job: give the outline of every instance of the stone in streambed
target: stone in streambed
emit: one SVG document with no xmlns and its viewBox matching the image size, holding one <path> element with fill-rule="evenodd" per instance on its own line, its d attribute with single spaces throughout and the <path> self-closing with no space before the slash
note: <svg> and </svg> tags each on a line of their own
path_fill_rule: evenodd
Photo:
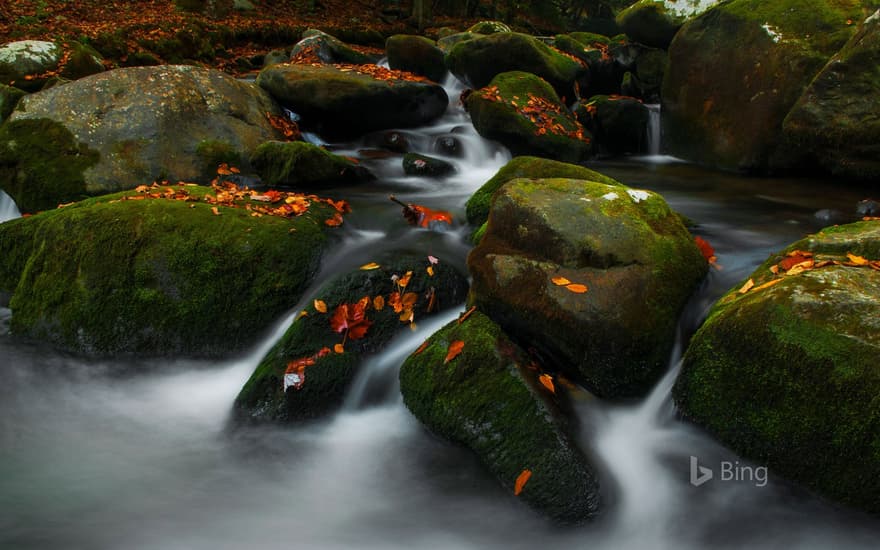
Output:
<svg viewBox="0 0 880 550">
<path fill-rule="evenodd" d="M 314 296 L 326 305 L 326 314 L 316 310 L 314 303 L 307 306 L 304 314 L 294 322 L 282 338 L 262 360 L 235 400 L 234 417 L 238 422 L 265 422 L 290 423 L 324 416 L 339 408 L 364 358 L 379 351 L 401 330 L 406 330 L 410 322 L 401 322 L 402 311 L 395 311 L 391 297 L 395 292 L 400 298 L 411 292 L 413 320 L 417 322 L 443 309 L 459 305 L 464 299 L 468 288 L 466 278 L 453 267 L 442 261 L 432 267 L 434 275 L 429 275 L 426 270 L 429 265 L 427 259 L 404 256 L 384 262 L 376 269 L 354 271 L 339 277 L 323 286 Z M 305 367 L 302 387 L 285 386 L 285 371 L 291 361 L 316 356 L 324 348 L 331 350 L 345 338 L 331 328 L 330 319 L 340 305 L 356 303 L 364 297 L 370 300 L 364 316 L 371 323 L 362 339 L 345 339 L 344 353 L 330 352 L 315 358 L 315 364 Z M 392 276 L 404 277 L 408 271 L 413 273 L 405 288 L 398 285 Z M 377 310 L 374 299 L 382 296 L 382 308 Z M 427 312 L 433 291 L 435 305 Z"/>
<path fill-rule="evenodd" d="M 561 404 L 565 390 L 558 385 L 554 394 L 538 381 L 539 373 L 533 360 L 488 317 L 477 310 L 463 322 L 453 321 L 428 339 L 424 348 L 407 359 L 400 369 L 401 392 L 407 407 L 426 427 L 439 436 L 469 448 L 506 489 L 514 492 L 515 482 L 524 470 L 530 470 L 531 474 L 518 497 L 543 514 L 561 523 L 581 523 L 596 514 L 600 500 L 597 476 L 572 435 L 570 423 L 563 414 Z M 457 341 L 463 342 L 461 353 L 450 360 L 446 360 L 451 344 Z"/>
<path fill-rule="evenodd" d="M 210 204 L 164 199 L 144 199 L 135 192 L 92 198 L 76 204 L 0 224 L 0 291 L 12 292 L 12 332 L 55 345 L 61 349 L 92 356 L 134 355 L 219 357 L 252 345 L 265 329 L 294 304 L 317 271 L 330 229 L 323 223 L 336 211 L 314 200 L 307 213 L 292 220 L 274 216 L 253 217 L 248 209 L 219 206 L 215 215 Z M 197 186 L 181 188 L 198 198 L 211 189 Z M 130 194 L 142 200 L 119 200 Z"/>
<path fill-rule="evenodd" d="M 312 144 L 301 142 L 286 142 L 272 141 L 260 145 L 251 157 L 250 161 L 265 183 L 271 186 L 293 187 L 298 189 L 309 190 L 331 186 L 370 181 L 376 179 L 368 170 L 349 159 L 332 153 Z"/>
<path fill-rule="evenodd" d="M 303 33 L 303 38 L 291 49 L 290 60 L 296 60 L 299 56 L 312 55 L 318 58 L 321 62 L 329 64 L 366 64 L 378 61 L 378 56 L 370 56 L 355 50 L 338 39 L 322 31 L 315 29 L 309 29 Z"/>
<path fill-rule="evenodd" d="M 419 176 L 436 178 L 443 177 L 455 172 L 455 167 L 449 162 L 429 156 L 412 153 L 407 153 L 403 159 L 403 169 L 406 174 L 412 176 Z"/>
<path fill-rule="evenodd" d="M 672 395 L 683 416 L 701 426 L 739 454 L 836 501 L 874 513 L 880 513 L 880 375 L 880 272 L 867 266 L 831 265 L 809 269 L 798 275 L 776 276 L 769 269 L 796 251 L 812 251 L 814 263 L 829 259 L 852 264 L 847 254 L 880 261 L 880 223 L 871 221 L 827 228 L 772 255 L 750 276 L 756 287 L 742 294 L 739 283 L 714 305 L 706 321 L 690 342 Z M 780 282 L 764 289 L 758 287 L 776 278 Z"/>
<path fill-rule="evenodd" d="M 407 71 L 424 76 L 436 82 L 441 82 L 446 75 L 445 56 L 442 50 L 437 47 L 434 41 L 424 37 L 412 35 L 393 35 L 386 40 L 386 51 L 390 68 Z"/>
<path fill-rule="evenodd" d="M 666 369 L 680 312 L 709 267 L 681 220 L 658 194 L 617 185 L 573 179 L 515 179 L 502 186 L 493 196 L 486 233 L 467 258 L 472 280 L 471 300 L 518 341 L 532 342 L 544 357 L 602 397 L 627 397 L 644 395 Z M 586 292 L 572 292 L 567 283 L 586 286 Z"/>
</svg>

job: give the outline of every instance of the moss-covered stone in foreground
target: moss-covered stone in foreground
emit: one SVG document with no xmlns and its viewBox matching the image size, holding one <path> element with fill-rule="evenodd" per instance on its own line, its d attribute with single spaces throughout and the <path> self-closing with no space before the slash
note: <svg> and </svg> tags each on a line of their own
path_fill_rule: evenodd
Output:
<svg viewBox="0 0 880 550">
<path fill-rule="evenodd" d="M 470 448 L 507 489 L 513 491 L 516 478 L 527 468 L 532 472 L 519 497 L 545 515 L 564 523 L 576 523 L 586 521 L 597 512 L 599 501 L 598 482 L 588 461 L 571 437 L 556 397 L 538 382 L 539 373 L 526 353 L 509 339 L 498 326 L 482 313 L 474 312 L 463 324 L 454 321 L 429 338 L 422 352 L 411 355 L 402 365 L 400 375 L 401 390 L 406 405 L 418 419 L 437 435 Z M 465 342 L 462 352 L 449 362 L 445 361 L 450 344 L 458 340 Z"/>
<path fill-rule="evenodd" d="M 312 144 L 304 142 L 290 142 L 270 141 L 259 146 L 249 160 L 266 183 L 273 186 L 283 186 L 310 189 L 342 184 L 361 182 L 376 179 L 367 169 L 346 158 L 332 153 Z"/>
<path fill-rule="evenodd" d="M 158 355 L 219 356 L 252 344 L 269 325 L 294 304 L 317 270 L 326 238 L 324 220 L 331 216 L 330 208 L 313 202 L 308 213 L 292 220 L 269 216 L 254 218 L 243 208 L 218 207 L 219 215 L 214 215 L 210 204 L 158 199 L 117 201 L 123 194 L 97 198 L 0 225 L 0 283 L 3 291 L 12 291 L 12 332 L 40 339 L 68 350 L 91 355 L 137 354 Z M 204 194 L 204 188 L 188 187 L 194 195 Z"/>
<path fill-rule="evenodd" d="M 875 513 L 880 512 L 880 312 L 880 273 L 867 267 L 828 266 L 785 278 L 774 286 L 740 295 L 736 286 L 714 306 L 706 322 L 691 341 L 674 391 L 675 402 L 685 417 L 702 426 L 735 451 L 833 499 Z M 863 222 L 827 229 L 774 254 L 750 276 L 759 285 L 775 277 L 768 269 L 794 250 L 811 250 L 817 256 L 845 260 L 848 252 L 874 260 L 880 259 L 880 222 Z"/>
</svg>

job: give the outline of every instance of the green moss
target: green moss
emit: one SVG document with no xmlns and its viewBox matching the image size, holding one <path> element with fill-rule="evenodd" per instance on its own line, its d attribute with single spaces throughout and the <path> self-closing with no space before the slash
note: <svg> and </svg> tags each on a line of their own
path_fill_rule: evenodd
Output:
<svg viewBox="0 0 880 550">
<path fill-rule="evenodd" d="M 283 142 L 271 141 L 258 146 L 250 160 L 264 181 L 270 185 L 299 186 L 323 186 L 347 182 L 367 180 L 373 178 L 366 170 L 347 159 L 329 152 L 317 146 L 304 142 Z"/>
<path fill-rule="evenodd" d="M 196 155 L 199 159 L 202 166 L 202 172 L 206 174 L 210 174 L 214 173 L 219 165 L 224 163 L 230 166 L 237 167 L 241 165 L 242 159 L 242 154 L 233 145 L 228 142 L 220 140 L 203 140 L 196 145 Z"/>
<path fill-rule="evenodd" d="M 585 46 L 592 46 L 598 44 L 609 46 L 611 43 L 611 39 L 604 35 L 596 33 L 586 32 L 573 32 L 568 35 Z"/>
<path fill-rule="evenodd" d="M 99 161 L 100 154 L 83 143 L 78 143 L 72 133 L 62 125 L 49 119 L 23 119 L 9 121 L 0 128 L 0 187 L 12 197 L 22 212 L 32 212 L 53 208 L 59 203 L 82 199 L 86 194 L 84 172 Z"/>
<path fill-rule="evenodd" d="M 2 84 L 0 84 L 0 124 L 2 124 L 12 113 L 18 102 L 26 93 L 20 89 Z"/>
<path fill-rule="evenodd" d="M 213 215 L 211 204 L 164 200 L 117 201 L 124 193 L 89 200 L 0 227 L 0 241 L 29 225 L 31 251 L 23 267 L 12 300 L 12 330 L 77 352 L 99 355 L 126 353 L 218 356 L 251 345 L 264 329 L 294 303 L 317 269 L 325 238 L 323 220 L 331 214 L 329 208 L 314 202 L 307 214 L 291 220 L 275 217 L 253 218 L 244 208 L 219 207 L 220 215 Z M 202 188 L 190 187 L 195 197 L 207 191 Z"/>
<path fill-rule="evenodd" d="M 70 53 L 69 58 L 62 68 L 60 75 L 69 80 L 74 80 L 104 71 L 104 67 L 101 61 L 101 56 L 99 52 L 89 45 L 77 42 L 72 42 L 68 44 Z"/>
<path fill-rule="evenodd" d="M 452 322 L 429 338 L 423 351 L 408 358 L 401 367 L 400 382 L 405 404 L 421 422 L 438 435 L 471 448 L 505 488 L 512 491 L 515 480 L 524 468 L 532 469 L 532 475 L 519 497 L 525 502 L 558 521 L 572 523 L 585 521 L 596 512 L 598 505 L 598 484 L 587 461 L 571 438 L 557 401 L 565 391 L 559 387 L 558 395 L 550 394 L 537 381 L 539 370 L 528 369 L 534 362 L 485 315 L 476 311 L 464 323 Z M 464 341 L 462 352 L 449 362 L 445 359 L 451 342 Z"/>
<path fill-rule="evenodd" d="M 496 190 L 508 181 L 517 178 L 537 179 L 542 178 L 567 178 L 594 181 L 611 185 L 622 185 L 614 179 L 584 167 L 577 165 L 531 156 L 521 156 L 512 159 L 474 193 L 465 206 L 468 222 L 475 227 L 482 225 L 488 218 L 491 199 Z"/>
</svg>

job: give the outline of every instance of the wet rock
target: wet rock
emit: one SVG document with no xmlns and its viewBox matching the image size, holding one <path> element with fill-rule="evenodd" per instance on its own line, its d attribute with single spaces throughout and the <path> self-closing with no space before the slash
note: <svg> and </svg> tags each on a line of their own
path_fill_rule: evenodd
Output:
<svg viewBox="0 0 880 550">
<path fill-rule="evenodd" d="M 84 197 L 132 188 L 156 180 L 207 182 L 214 177 L 213 169 L 205 174 L 198 148 L 205 142 L 222 142 L 244 160 L 239 167 L 245 172 L 250 169 L 247 159 L 260 143 L 280 137 L 267 120 L 266 113 L 280 113 L 266 92 L 218 71 L 186 66 L 128 68 L 104 72 L 22 98 L 17 109 L 0 132 L 0 185 L 26 213 L 41 210 Z"/>
<path fill-rule="evenodd" d="M 437 42 L 438 47 L 443 51 L 447 53 L 456 45 L 461 42 L 485 36 L 477 33 L 465 32 L 460 33 L 455 33 L 448 35 L 439 38 Z"/>
<path fill-rule="evenodd" d="M 279 316 L 293 305 L 317 271 L 329 228 L 323 223 L 335 210 L 314 200 L 307 214 L 290 220 L 270 215 L 255 219 L 247 209 L 219 206 L 215 216 L 209 203 L 162 199 L 120 200 L 122 193 L 89 199 L 80 203 L 0 224 L 0 290 L 12 292 L 12 332 L 80 354 L 96 356 L 136 355 L 157 356 L 221 356 L 250 347 Z M 191 196 L 202 197 L 210 188 L 186 187 Z"/>
<path fill-rule="evenodd" d="M 607 152 L 614 155 L 625 154 L 634 154 L 646 151 L 647 128 L 650 116 L 647 107 L 640 101 L 631 97 L 611 96 L 593 96 L 585 105 L 585 110 L 576 110 L 576 114 L 582 115 L 581 121 L 584 125 L 592 130 L 598 144 Z"/>
<path fill-rule="evenodd" d="M 585 159 L 591 152 L 590 137 L 576 120 L 574 116 L 560 100 L 549 84 L 533 74 L 517 71 L 499 74 L 492 80 L 489 87 L 471 93 L 465 103 L 475 128 L 481 136 L 497 141 L 509 148 L 514 155 L 537 155 L 564 161 L 576 162 Z"/>
<path fill-rule="evenodd" d="M 859 202 L 856 207 L 856 214 L 863 217 L 876 217 L 880 216 L 880 202 L 872 199 L 866 199 Z"/>
<path fill-rule="evenodd" d="M 10 116 L 18 102 L 26 93 L 20 89 L 2 84 L 0 84 L 0 125 Z"/>
<path fill-rule="evenodd" d="M 314 297 L 326 304 L 327 314 L 316 310 L 314 303 L 306 307 L 307 314 L 298 318 L 261 362 L 236 399 L 234 407 L 234 418 L 240 422 L 266 422 L 289 423 L 325 416 L 340 406 L 365 356 L 378 352 L 401 330 L 407 330 L 410 321 L 402 322 L 400 318 L 404 311 L 412 311 L 414 322 L 419 322 L 440 310 L 461 304 L 467 292 L 467 278 L 442 260 L 433 266 L 434 276 L 427 274 L 428 259 L 403 256 L 382 262 L 382 266 L 372 270 L 357 270 L 343 275 L 324 285 Z M 363 315 L 369 325 L 362 338 L 346 338 L 332 329 L 330 320 L 340 305 L 355 304 L 365 296 L 370 301 Z M 300 374 L 302 383 L 299 388 L 285 384 L 285 372 L 292 361 L 319 355 L 324 348 L 328 349 Z M 395 310 L 392 297 L 394 293 L 406 300 L 414 300 L 409 308 Z M 411 271 L 411 277 L 405 287 L 399 286 L 392 277 L 403 277 Z M 331 350 L 345 339 L 344 353 L 337 353 Z M 430 313 L 426 312 L 433 292 L 435 304 Z M 381 296 L 384 303 L 380 309 L 376 307 L 376 296 Z"/>
<path fill-rule="evenodd" d="M 352 48 L 333 36 L 316 29 L 309 29 L 303 33 L 303 37 L 291 50 L 290 59 L 295 61 L 298 57 L 314 55 L 324 63 L 333 64 L 339 63 L 356 64 L 366 64 L 378 61 L 378 56 L 372 56 L 364 54 Z"/>
<path fill-rule="evenodd" d="M 424 76 L 436 82 L 442 82 L 446 73 L 446 68 L 444 58 L 444 52 L 436 46 L 435 42 L 427 38 L 413 35 L 395 35 L 388 38 L 386 42 L 386 52 L 390 68 L 407 71 Z"/>
<path fill-rule="evenodd" d="M 873 513 L 880 512 L 880 460 L 878 453 L 880 426 L 877 397 L 880 392 L 880 371 L 877 360 L 880 349 L 880 272 L 867 266 L 831 265 L 809 269 L 797 275 L 775 275 L 769 270 L 797 250 L 813 252 L 813 261 L 834 260 L 851 264 L 848 253 L 870 260 L 880 260 L 880 223 L 861 222 L 849 225 L 829 227 L 774 254 L 749 276 L 756 286 L 742 294 L 739 283 L 714 305 L 706 321 L 689 344 L 673 394 L 680 412 L 742 456 L 771 468 L 774 472 L 807 486 L 824 496 Z M 771 280 L 780 281 L 772 286 L 760 288 Z"/>
<path fill-rule="evenodd" d="M 498 21 L 481 21 L 468 28 L 466 32 L 488 35 L 498 33 L 512 32 L 511 31 L 510 27 L 502 22 Z"/>
<path fill-rule="evenodd" d="M 405 153 L 409 151 L 410 147 L 409 140 L 404 133 L 393 131 L 392 131 L 382 133 L 382 145 L 388 150 L 400 153 Z"/>
<path fill-rule="evenodd" d="M 485 315 L 476 311 L 463 322 L 453 321 L 428 339 L 422 351 L 409 357 L 401 367 L 400 382 L 405 404 L 422 423 L 438 436 L 471 449 L 505 489 L 512 492 L 517 479 L 526 468 L 532 472 L 518 497 L 530 506 L 561 523 L 581 523 L 597 513 L 600 497 L 597 477 L 592 466 L 578 446 L 560 406 L 565 390 L 559 385 L 553 394 L 538 381 L 539 372 L 534 361 Z M 456 340 L 464 343 L 461 353 L 452 360 L 446 360 L 449 347 Z"/>
<path fill-rule="evenodd" d="M 491 201 L 493 195 L 502 185 L 511 180 L 519 178 L 524 178 L 534 180 L 556 178 L 565 178 L 592 181 L 613 185 L 623 185 L 614 179 L 589 169 L 581 166 L 537 157 L 521 156 L 512 159 L 470 197 L 466 204 L 466 212 L 468 223 L 475 227 L 480 227 L 488 220 Z"/>
<path fill-rule="evenodd" d="M 457 44 L 449 51 L 446 60 L 447 67 L 454 75 L 474 88 L 486 87 L 499 74 L 510 71 L 521 71 L 531 73 L 541 78 L 550 84 L 560 96 L 573 97 L 573 86 L 582 66 L 577 62 L 553 49 L 534 37 L 519 33 L 510 33 L 504 32 L 464 41 Z"/>
<path fill-rule="evenodd" d="M 804 10 L 801 2 L 792 0 L 758 3 L 747 0 L 734 0 L 719 4 L 701 16 L 691 20 L 684 25 L 669 48 L 669 63 L 663 85 L 664 148 L 672 155 L 724 168 L 755 172 L 766 171 L 780 144 L 783 121 L 816 75 L 855 32 L 855 25 L 845 25 L 848 19 L 859 21 L 863 15 L 860 2 L 817 0 L 809 10 Z M 790 161 L 783 157 L 773 160 L 776 165 L 787 165 Z"/>
<path fill-rule="evenodd" d="M 302 116 L 303 124 L 314 126 L 319 132 L 337 138 L 352 137 L 380 129 L 420 126 L 429 122 L 445 112 L 448 102 L 447 95 L 441 86 L 431 83 L 400 80 L 385 81 L 354 71 L 344 72 L 331 66 L 319 67 L 304 65 L 275 65 L 262 69 L 256 83 L 278 100 Z"/>
<path fill-rule="evenodd" d="M 406 174 L 412 176 L 418 176 L 438 178 L 443 177 L 455 172 L 455 167 L 450 163 L 440 159 L 414 153 L 407 153 L 403 159 L 403 169 Z"/>
<path fill-rule="evenodd" d="M 859 30 L 841 50 L 831 58 L 810 84 L 784 119 L 782 133 L 784 145 L 771 162 L 777 170 L 798 170 L 802 166 L 816 166 L 833 175 L 873 182 L 880 176 L 880 122 L 877 118 L 874 97 L 880 89 L 880 73 L 876 61 L 880 56 L 880 10 L 865 21 Z"/>
<path fill-rule="evenodd" d="M 453 136 L 440 136 L 434 142 L 433 147 L 435 151 L 444 155 L 452 157 L 460 157 L 464 155 L 463 146 L 460 140 Z"/>
<path fill-rule="evenodd" d="M 0 84 L 14 85 L 27 91 L 38 91 L 43 84 L 46 78 L 33 78 L 58 68 L 63 51 L 60 46 L 52 42 L 32 40 L 10 42 L 0 46 Z"/>
<path fill-rule="evenodd" d="M 250 162 L 260 175 L 264 183 L 273 186 L 291 187 L 303 191 L 374 180 L 376 178 L 368 170 L 349 159 L 332 153 L 312 144 L 301 142 L 290 142 L 270 141 L 259 146 L 251 157 Z"/>
<path fill-rule="evenodd" d="M 290 55 L 288 51 L 283 49 L 277 49 L 271 51 L 267 53 L 264 59 L 263 66 L 267 67 L 271 65 L 282 63 L 286 63 L 289 59 Z"/>
<path fill-rule="evenodd" d="M 719 2 L 719 0 L 700 0 L 696 2 L 676 2 L 676 0 L 640 0 L 618 14 L 616 20 L 625 33 L 633 40 L 648 46 L 667 49 L 674 36 L 687 19 L 697 16 Z"/>
<path fill-rule="evenodd" d="M 573 179 L 511 180 L 494 194 L 485 235 L 467 259 L 472 278 L 472 301 L 517 340 L 532 343 L 546 360 L 581 382 L 601 397 L 627 397 L 643 395 L 666 369 L 679 313 L 709 267 L 680 219 L 656 193 L 615 185 Z"/>
<path fill-rule="evenodd" d="M 61 71 L 60 76 L 68 80 L 74 80 L 105 71 L 101 54 L 90 46 L 82 44 L 78 42 L 73 42 L 69 44 L 69 56 Z"/>
</svg>

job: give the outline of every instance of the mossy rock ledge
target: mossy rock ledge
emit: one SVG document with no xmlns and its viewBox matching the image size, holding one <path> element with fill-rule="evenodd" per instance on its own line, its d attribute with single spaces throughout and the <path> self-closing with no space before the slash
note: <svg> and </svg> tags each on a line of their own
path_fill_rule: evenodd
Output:
<svg viewBox="0 0 880 550">
<path fill-rule="evenodd" d="M 121 200 L 126 192 L 97 198 L 0 224 L 0 291 L 11 293 L 12 333 L 34 338 L 86 356 L 113 356 L 117 355 L 219 357 L 252 346 L 269 326 L 294 304 L 316 273 L 330 230 L 323 222 L 336 212 L 331 207 L 313 201 L 308 212 L 292 220 L 273 216 L 253 217 L 247 209 L 218 206 L 214 215 L 211 204 L 163 199 Z M 211 189 L 188 186 L 191 196 L 201 197 Z"/>
<path fill-rule="evenodd" d="M 780 147 L 784 118 L 827 62 L 855 33 L 858 26 L 851 23 L 863 19 L 863 7 L 869 3 L 858 0 L 733 0 L 720 3 L 703 14 L 685 23 L 669 47 L 669 62 L 663 82 L 662 101 L 664 148 L 671 154 L 721 168 L 751 172 L 767 172 L 771 166 L 792 166 L 798 158 L 784 158 Z"/>
<path fill-rule="evenodd" d="M 376 178 L 369 170 L 344 157 L 334 154 L 315 145 L 303 142 L 286 142 L 272 141 L 260 145 L 251 157 L 251 163 L 260 175 L 264 183 L 273 186 L 293 187 L 302 190 L 318 189 L 324 187 L 372 181 Z"/>
<path fill-rule="evenodd" d="M 863 222 L 824 229 L 773 255 L 750 276 L 757 286 L 778 277 L 779 284 L 740 294 L 738 285 L 717 302 L 691 341 L 672 394 L 682 415 L 705 429 L 736 452 L 831 499 L 875 514 L 880 513 L 880 328 L 880 272 L 866 267 L 826 266 L 790 276 L 774 276 L 769 269 L 796 250 L 812 251 L 817 262 L 827 258 L 847 262 L 847 252 L 871 260 L 880 260 L 880 222 Z"/>
<path fill-rule="evenodd" d="M 407 407 L 429 430 L 441 437 L 471 449 L 507 490 L 514 492 L 516 481 L 524 470 L 530 470 L 531 474 L 518 497 L 536 510 L 561 523 L 579 523 L 590 519 L 598 510 L 600 499 L 598 482 L 592 466 L 575 442 L 559 401 L 564 398 L 564 389 L 557 383 L 554 394 L 539 382 L 540 371 L 534 361 L 504 333 L 500 327 L 485 315 L 477 310 L 463 322 L 453 321 L 428 339 L 423 350 L 410 356 L 401 367 L 400 378 L 401 392 Z M 450 345 L 457 340 L 464 343 L 461 353 L 450 361 L 446 359 Z"/>
<path fill-rule="evenodd" d="M 586 159 L 592 150 L 591 137 L 547 82 L 531 73 L 519 71 L 500 73 L 490 82 L 488 87 L 473 92 L 467 98 L 465 104 L 477 132 L 485 138 L 495 140 L 509 148 L 514 155 L 536 155 L 568 162 L 576 162 Z"/>
<path fill-rule="evenodd" d="M 314 128 L 323 135 L 335 138 L 350 138 L 376 130 L 421 126 L 443 114 L 448 104 L 448 98 L 443 88 L 435 83 L 404 80 L 384 80 L 354 71 L 344 71 L 332 66 L 317 67 L 310 65 L 280 64 L 267 67 L 260 72 L 256 82 L 277 100 L 302 116 L 303 124 Z"/>
<path fill-rule="evenodd" d="M 235 400 L 234 421 L 239 424 L 271 422 L 290 423 L 323 417 L 340 407 L 365 357 L 382 349 L 396 333 L 408 329 L 409 321 L 402 322 L 390 298 L 395 292 L 402 297 L 411 292 L 415 300 L 411 309 L 416 323 L 445 309 L 459 305 L 465 300 L 468 288 L 466 277 L 444 261 L 432 266 L 433 276 L 426 270 L 430 264 L 426 257 L 402 256 L 382 262 L 382 266 L 375 269 L 353 271 L 328 282 L 314 296 L 326 305 L 326 313 L 317 310 L 315 303 L 309 304 L 280 340 L 262 360 Z M 365 296 L 370 300 L 364 315 L 371 323 L 362 339 L 345 339 L 343 354 L 332 351 L 335 345 L 343 342 L 344 334 L 335 332 L 329 322 L 338 307 L 344 304 L 355 304 Z M 290 361 L 315 356 L 315 363 L 305 368 L 300 388 L 285 383 L 285 374 Z M 405 288 L 397 286 L 393 276 L 404 277 L 410 270 L 412 274 Z M 382 296 L 382 308 L 377 310 L 375 298 Z M 427 312 L 432 292 L 434 304 Z M 326 347 L 324 355 L 316 357 Z"/>
<path fill-rule="evenodd" d="M 206 143 L 222 147 L 243 161 L 239 168 L 246 173 L 250 168 L 246 158 L 263 142 L 281 137 L 268 121 L 266 113 L 280 114 L 280 110 L 266 93 L 257 87 L 237 80 L 219 71 L 187 66 L 162 66 L 158 67 L 135 67 L 108 71 L 23 97 L 0 131 L 0 185 L 26 213 L 47 209 L 73 200 L 129 189 L 158 180 L 206 183 L 214 177 L 216 166 L 207 171 L 202 156 Z"/>
<path fill-rule="evenodd" d="M 644 395 L 666 368 L 680 311 L 709 267 L 681 220 L 657 193 L 597 182 L 561 178 L 532 180 L 515 178 L 502 186 L 493 196 L 487 228 L 478 246 L 468 255 L 468 268 L 473 277 L 471 300 L 518 341 L 531 341 L 544 359 L 600 396 L 612 398 Z"/>
</svg>

